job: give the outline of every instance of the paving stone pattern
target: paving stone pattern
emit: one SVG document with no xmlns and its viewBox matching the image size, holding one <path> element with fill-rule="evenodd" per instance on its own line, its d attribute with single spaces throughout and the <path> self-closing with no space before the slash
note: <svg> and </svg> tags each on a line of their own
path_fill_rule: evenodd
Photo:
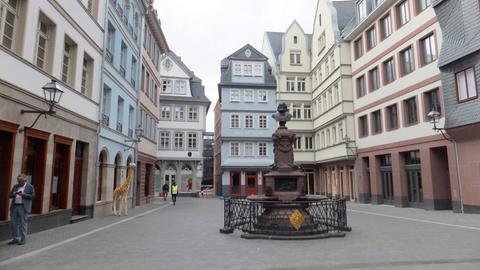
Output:
<svg viewBox="0 0 480 270">
<path fill-rule="evenodd" d="M 308 270 L 313 269 L 445 269 L 480 269 L 480 215 L 467 215 L 455 214 L 449 211 L 432 211 L 357 204 L 349 204 L 349 224 L 354 229 L 344 238 L 298 241 L 248 240 L 240 238 L 240 231 L 230 235 L 219 234 L 219 229 L 223 223 L 223 202 L 217 198 L 180 198 L 176 205 L 164 206 L 162 201 L 129 211 L 130 217 L 140 216 L 122 223 L 34 255 L 26 257 L 3 266 L 1 262 L 39 249 L 125 219 L 124 217 L 113 217 L 99 218 L 31 235 L 26 246 L 7 246 L 5 242 L 0 243 L 0 270 L 44 269 L 137 269 L 160 269 L 179 270 L 190 269 L 213 270 L 217 269 Z M 165 207 L 143 215 L 141 213 L 160 207 Z"/>
</svg>

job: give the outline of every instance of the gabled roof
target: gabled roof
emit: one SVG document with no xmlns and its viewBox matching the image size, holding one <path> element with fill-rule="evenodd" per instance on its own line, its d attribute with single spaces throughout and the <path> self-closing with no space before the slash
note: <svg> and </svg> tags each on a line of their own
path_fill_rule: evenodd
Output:
<svg viewBox="0 0 480 270">
<path fill-rule="evenodd" d="M 173 51 L 168 51 L 165 55 L 170 57 L 190 78 L 189 82 L 191 91 L 191 96 L 184 96 L 160 95 L 160 101 L 173 101 L 188 102 L 207 103 L 207 112 L 210 105 L 210 100 L 206 97 L 205 93 L 205 89 L 202 84 L 202 80 L 195 75 L 194 72 L 189 69 L 183 62 L 180 57 L 176 55 Z"/>
<path fill-rule="evenodd" d="M 272 73 L 272 69 L 268 62 L 268 58 L 259 51 L 249 44 L 247 44 L 237 51 L 229 56 L 221 60 L 221 80 L 218 86 L 219 94 L 219 98 L 221 101 L 221 86 L 231 86 L 252 87 L 259 88 L 259 87 L 276 89 L 276 80 Z M 247 83 L 233 82 L 232 77 L 233 72 L 233 68 L 232 61 L 236 60 L 245 61 L 256 61 L 264 63 L 264 83 Z M 245 53 L 248 48 L 252 54 L 248 57 Z"/>
<path fill-rule="evenodd" d="M 336 10 L 337 16 L 337 22 L 339 30 L 340 31 L 342 31 L 345 27 L 355 16 L 355 9 L 356 11 L 355 1 L 351 0 L 347 1 L 333 1 L 332 3 Z"/>
<path fill-rule="evenodd" d="M 266 61 L 268 58 L 259 51 L 249 44 L 247 44 L 229 56 L 228 55 L 227 59 L 236 60 L 241 60 L 256 61 L 254 60 L 261 61 Z M 246 55 L 245 52 L 248 48 L 252 54 L 249 56 Z"/>
<path fill-rule="evenodd" d="M 193 71 L 189 69 L 181 59 L 182 58 L 178 56 L 172 51 L 168 51 L 170 52 L 165 53 L 165 56 L 169 56 L 187 75 L 191 78 L 195 78 L 199 79 L 194 73 Z"/>
<path fill-rule="evenodd" d="M 275 57 L 276 62 L 278 63 L 279 61 L 279 57 L 282 52 L 282 42 L 283 34 L 285 33 L 279 32 L 266 32 L 266 35 L 268 39 L 272 50 Z"/>
</svg>

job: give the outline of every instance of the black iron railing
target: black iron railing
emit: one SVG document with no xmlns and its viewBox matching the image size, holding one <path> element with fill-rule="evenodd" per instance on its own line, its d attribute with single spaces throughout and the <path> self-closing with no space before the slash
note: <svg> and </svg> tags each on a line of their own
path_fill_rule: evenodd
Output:
<svg viewBox="0 0 480 270">
<path fill-rule="evenodd" d="M 253 201 L 242 198 L 226 198 L 224 201 L 224 228 L 220 230 L 223 233 L 232 233 L 236 229 L 251 234 L 274 235 L 309 235 L 335 233 L 349 231 L 352 229 L 347 226 L 347 221 L 346 200 L 343 198 L 326 199 L 321 201 L 298 201 L 283 204 L 278 202 L 264 201 Z M 288 222 L 292 212 L 291 208 L 304 211 L 305 221 L 302 225 L 299 230 L 294 229 Z M 273 208 L 277 209 L 283 207 L 287 210 L 283 211 L 276 211 L 274 216 L 265 214 Z M 268 217 L 268 221 L 264 220 Z"/>
</svg>

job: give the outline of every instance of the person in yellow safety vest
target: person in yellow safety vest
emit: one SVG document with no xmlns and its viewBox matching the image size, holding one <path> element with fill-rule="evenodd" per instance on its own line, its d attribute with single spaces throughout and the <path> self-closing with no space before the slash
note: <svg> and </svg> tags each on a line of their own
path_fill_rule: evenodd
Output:
<svg viewBox="0 0 480 270">
<path fill-rule="evenodd" d="M 177 186 L 175 181 L 173 181 L 171 187 L 171 191 L 172 201 L 174 205 L 176 204 L 176 200 L 178 192 L 178 186 Z"/>
</svg>

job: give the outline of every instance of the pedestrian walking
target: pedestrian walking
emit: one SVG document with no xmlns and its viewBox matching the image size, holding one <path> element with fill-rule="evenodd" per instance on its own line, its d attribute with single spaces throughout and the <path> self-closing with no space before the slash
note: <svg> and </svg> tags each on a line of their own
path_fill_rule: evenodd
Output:
<svg viewBox="0 0 480 270">
<path fill-rule="evenodd" d="M 20 174 L 17 178 L 17 184 L 14 185 L 9 195 L 11 199 L 11 205 L 10 209 L 11 221 L 10 219 L 12 239 L 8 244 L 11 245 L 15 244 L 22 245 L 26 244 L 27 227 L 27 223 L 28 215 L 31 211 L 32 206 L 32 202 L 35 197 L 35 191 L 34 187 L 30 184 L 25 182 L 27 177 L 25 174 Z"/>
<path fill-rule="evenodd" d="M 177 196 L 178 192 L 178 186 L 177 186 L 175 181 L 172 182 L 171 191 L 172 201 L 175 206 L 176 203 Z"/>
<path fill-rule="evenodd" d="M 169 190 L 169 186 L 167 182 L 165 182 L 165 183 L 162 187 L 163 196 L 165 201 L 166 201 L 168 194 Z"/>
</svg>

